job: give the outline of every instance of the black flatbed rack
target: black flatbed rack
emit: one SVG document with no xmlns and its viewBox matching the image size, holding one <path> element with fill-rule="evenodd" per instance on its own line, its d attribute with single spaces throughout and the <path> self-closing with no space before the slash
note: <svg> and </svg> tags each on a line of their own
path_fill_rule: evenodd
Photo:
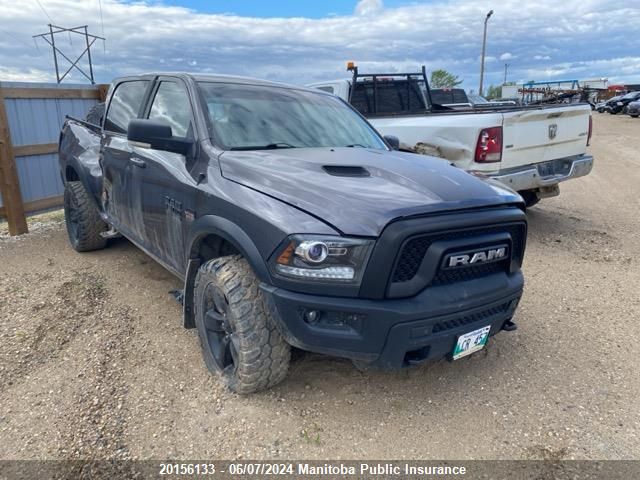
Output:
<svg viewBox="0 0 640 480">
<path fill-rule="evenodd" d="M 358 67 L 355 65 L 349 65 L 347 70 L 353 72 L 352 77 L 352 86 L 349 92 L 349 103 L 352 104 L 352 96 L 355 89 L 356 82 L 360 79 L 366 78 L 371 80 L 373 84 L 374 93 L 373 97 L 374 101 L 374 109 L 376 109 L 377 85 L 379 81 L 379 77 L 404 77 L 407 84 L 407 95 L 411 84 L 411 80 L 424 81 L 426 99 L 428 103 L 428 109 L 431 109 L 433 105 L 430 88 L 426 72 L 426 67 L 422 64 L 420 72 L 416 72 L 400 73 L 396 72 L 392 73 L 369 73 L 365 74 L 359 73 Z"/>
</svg>

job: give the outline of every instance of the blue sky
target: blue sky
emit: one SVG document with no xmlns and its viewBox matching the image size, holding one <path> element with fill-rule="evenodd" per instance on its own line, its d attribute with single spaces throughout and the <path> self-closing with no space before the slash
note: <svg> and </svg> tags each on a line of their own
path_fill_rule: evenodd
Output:
<svg viewBox="0 0 640 480">
<path fill-rule="evenodd" d="M 600 0 L 435 0 L 424 2 L 393 0 L 295 1 L 161 0 L 0 0 L 0 80 L 50 81 L 55 78 L 50 48 L 42 40 L 35 44 L 31 36 L 46 30 L 48 21 L 65 26 L 88 24 L 92 32 L 106 35 L 107 41 L 93 50 L 94 68 L 98 81 L 108 82 L 115 76 L 150 71 L 183 71 L 236 74 L 294 83 L 301 83 L 346 77 L 345 62 L 354 59 L 364 71 L 397 71 L 418 70 L 423 63 L 429 71 L 442 68 L 460 76 L 466 89 L 478 89 L 483 19 L 489 9 L 496 10 L 489 23 L 485 85 L 502 83 L 505 63 L 509 63 L 509 81 L 609 78 L 612 83 L 640 83 L 640 1 Z M 81 51 L 81 42 L 62 37 L 59 44 L 70 56 Z M 74 73 L 70 81 L 83 82 L 83 78 Z"/>
<path fill-rule="evenodd" d="M 241 1 L 223 0 L 178 0 L 169 2 L 155 2 L 160 3 L 184 6 L 202 12 L 223 14 L 230 13 L 242 16 L 271 17 L 296 17 L 319 18 L 334 15 L 350 15 L 354 10 L 357 1 L 333 0 L 302 1 L 290 0 L 263 1 L 257 0 L 245 0 Z M 394 0 L 386 0 L 384 3 L 387 8 L 416 3 L 429 3 Z"/>
</svg>

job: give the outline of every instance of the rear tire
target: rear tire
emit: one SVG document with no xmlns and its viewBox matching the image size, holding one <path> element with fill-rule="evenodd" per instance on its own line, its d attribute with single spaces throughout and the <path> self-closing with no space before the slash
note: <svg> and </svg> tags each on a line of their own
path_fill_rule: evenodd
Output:
<svg viewBox="0 0 640 480">
<path fill-rule="evenodd" d="M 281 382 L 286 376 L 290 360 L 290 348 L 278 331 L 270 310 L 260 289 L 258 280 L 245 259 L 238 255 L 233 255 L 210 260 L 201 266 L 196 276 L 194 292 L 194 313 L 205 363 L 211 372 L 221 376 L 223 383 L 235 393 L 246 394 L 269 388 Z"/>
<path fill-rule="evenodd" d="M 75 181 L 66 183 L 64 193 L 64 205 L 65 221 L 68 235 L 71 246 L 78 252 L 83 252 L 101 249 L 106 246 L 107 240 L 101 236 L 101 232 L 107 231 L 107 225 L 101 218 L 97 208 L 90 198 L 81 182 Z"/>
</svg>

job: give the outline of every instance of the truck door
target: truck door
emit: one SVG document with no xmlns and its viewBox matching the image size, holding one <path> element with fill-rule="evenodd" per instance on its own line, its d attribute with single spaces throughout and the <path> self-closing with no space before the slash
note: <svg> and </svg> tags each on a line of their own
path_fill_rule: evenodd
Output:
<svg viewBox="0 0 640 480">
<path fill-rule="evenodd" d="M 141 112 L 147 90 L 150 84 L 149 80 L 132 80 L 121 82 L 116 86 L 109 103 L 104 122 L 100 162 L 103 174 L 103 184 L 102 199 L 104 210 L 108 216 L 111 224 L 123 234 L 134 241 L 139 241 L 142 232 L 141 225 L 137 220 L 134 211 L 132 191 L 132 180 L 133 166 L 131 162 L 131 147 L 127 139 L 127 128 L 130 120 L 137 118 Z"/>
<path fill-rule="evenodd" d="M 144 230 L 143 246 L 168 267 L 181 274 L 185 271 L 186 262 L 185 241 L 187 217 L 193 218 L 196 186 L 196 182 L 189 172 L 193 159 L 178 153 L 134 146 L 131 157 L 140 166 L 133 171 L 133 190 L 140 205 Z M 195 141 L 193 111 L 187 90 L 182 80 L 172 77 L 160 77 L 153 87 L 150 104 L 146 109 L 144 117 L 166 123 L 171 126 L 173 136 Z"/>
</svg>

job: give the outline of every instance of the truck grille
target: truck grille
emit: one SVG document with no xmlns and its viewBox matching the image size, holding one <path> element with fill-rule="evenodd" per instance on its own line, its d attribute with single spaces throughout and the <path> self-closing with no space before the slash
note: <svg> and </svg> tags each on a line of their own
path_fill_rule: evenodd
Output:
<svg viewBox="0 0 640 480">
<path fill-rule="evenodd" d="M 432 333 L 437 333 L 453 329 L 458 327 L 488 319 L 508 311 L 511 305 L 511 301 L 495 306 L 489 309 L 454 319 L 433 324 Z"/>
<path fill-rule="evenodd" d="M 392 283 L 400 283 L 407 282 L 413 279 L 418 271 L 424 257 L 432 243 L 436 241 L 458 239 L 483 235 L 487 234 L 508 232 L 512 240 L 511 258 L 522 258 L 526 228 L 525 224 L 509 224 L 463 230 L 459 230 L 430 234 L 418 235 L 408 239 L 404 244 L 392 275 Z M 429 284 L 436 285 L 450 283 L 477 278 L 501 271 L 509 270 L 510 258 L 503 261 L 487 264 L 477 265 L 451 270 L 438 270 Z M 474 242 L 470 240 L 470 247 Z"/>
</svg>

